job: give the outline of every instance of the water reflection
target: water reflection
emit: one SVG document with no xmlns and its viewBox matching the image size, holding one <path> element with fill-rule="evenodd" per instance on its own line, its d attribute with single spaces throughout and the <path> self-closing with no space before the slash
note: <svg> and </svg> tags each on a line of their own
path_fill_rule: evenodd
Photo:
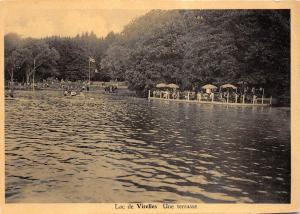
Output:
<svg viewBox="0 0 300 214">
<path fill-rule="evenodd" d="M 290 109 L 266 108 L 252 108 L 230 107 L 207 105 L 149 101 L 142 99 L 90 94 L 86 97 L 70 99 L 61 97 L 58 92 L 50 92 L 42 91 L 34 95 L 29 92 L 19 92 L 20 99 L 6 102 L 5 132 L 6 136 L 6 202 L 179 202 L 241 203 L 245 202 L 268 203 L 287 203 L 290 199 Z"/>
</svg>

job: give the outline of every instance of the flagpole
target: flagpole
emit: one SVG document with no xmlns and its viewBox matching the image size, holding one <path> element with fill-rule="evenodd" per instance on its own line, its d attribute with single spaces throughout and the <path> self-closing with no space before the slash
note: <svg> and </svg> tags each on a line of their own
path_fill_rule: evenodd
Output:
<svg viewBox="0 0 300 214">
<path fill-rule="evenodd" d="M 90 87 L 90 57 L 89 59 L 89 89 Z"/>
<path fill-rule="evenodd" d="M 89 84 L 89 88 L 90 90 L 91 80 L 91 62 L 95 63 L 95 59 L 93 59 L 93 58 L 89 56 L 89 69 L 88 67 L 89 71 L 89 78 L 88 76 L 89 80 L 87 81 L 89 81 L 88 86 Z"/>
</svg>

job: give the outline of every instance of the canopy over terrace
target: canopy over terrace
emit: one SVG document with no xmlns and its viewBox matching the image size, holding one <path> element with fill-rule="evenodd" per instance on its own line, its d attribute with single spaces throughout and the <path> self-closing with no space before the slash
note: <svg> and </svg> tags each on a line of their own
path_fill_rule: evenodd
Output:
<svg viewBox="0 0 300 214">
<path fill-rule="evenodd" d="M 237 87 L 231 84 L 225 84 L 220 87 L 222 88 L 228 88 L 237 89 Z"/>
<path fill-rule="evenodd" d="M 203 86 L 202 85 L 202 89 L 205 89 L 206 91 L 206 93 L 210 94 L 213 89 L 217 89 L 217 87 L 211 84 L 207 84 Z"/>
<path fill-rule="evenodd" d="M 178 89 L 180 87 L 178 85 L 171 83 L 172 84 L 168 84 L 166 87 L 174 89 Z"/>
<path fill-rule="evenodd" d="M 216 89 L 217 87 L 211 84 L 207 84 L 201 87 L 204 89 Z"/>
<path fill-rule="evenodd" d="M 166 88 L 167 86 L 168 85 L 164 83 L 160 83 L 156 85 L 156 88 Z"/>
<path fill-rule="evenodd" d="M 231 84 L 225 84 L 220 87 L 221 89 L 224 88 L 230 89 L 231 88 L 236 90 L 237 92 L 237 87 Z"/>
</svg>

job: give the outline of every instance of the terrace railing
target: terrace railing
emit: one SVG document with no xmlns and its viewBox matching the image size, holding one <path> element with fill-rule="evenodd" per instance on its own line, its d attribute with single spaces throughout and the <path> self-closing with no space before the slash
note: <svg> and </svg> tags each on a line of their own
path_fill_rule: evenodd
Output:
<svg viewBox="0 0 300 214">
<path fill-rule="evenodd" d="M 208 94 L 206 93 L 197 93 L 188 91 L 180 92 L 176 91 L 172 92 L 173 91 L 167 91 L 155 90 L 153 91 L 149 90 L 148 95 L 149 98 L 170 99 L 193 101 L 202 102 L 223 103 L 228 103 L 251 104 L 258 105 L 256 104 L 267 105 L 271 105 L 272 103 L 272 97 L 268 98 L 267 98 L 263 96 L 259 97 L 255 95 L 245 94 L 230 93 L 224 94 L 220 92 Z"/>
</svg>

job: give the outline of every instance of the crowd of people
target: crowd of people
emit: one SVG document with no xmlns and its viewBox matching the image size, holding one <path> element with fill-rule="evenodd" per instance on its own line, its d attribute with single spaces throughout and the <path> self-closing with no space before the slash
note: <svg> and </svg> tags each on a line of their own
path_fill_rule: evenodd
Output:
<svg viewBox="0 0 300 214">
<path fill-rule="evenodd" d="M 179 98 L 179 94 L 177 93 L 180 93 L 175 90 L 154 90 L 153 92 L 153 96 L 155 97 L 167 99 L 177 99 Z"/>
<path fill-rule="evenodd" d="M 109 82 L 96 82 L 96 84 L 95 85 L 92 81 L 90 85 L 88 81 L 75 81 L 75 82 L 62 79 L 54 78 L 50 78 L 40 81 L 36 81 L 33 86 L 32 82 L 29 83 L 7 82 L 6 87 L 6 91 L 5 95 L 8 97 L 9 96 L 13 97 L 13 90 L 48 90 L 46 89 L 53 90 L 62 90 L 64 95 L 67 96 L 71 95 L 72 96 L 78 95 L 80 93 L 86 91 L 90 91 L 92 85 L 92 90 L 103 90 L 103 88 L 106 93 L 117 93 L 118 89 L 118 88 L 117 84 L 113 84 Z"/>
<path fill-rule="evenodd" d="M 119 88 L 115 85 L 109 85 L 104 87 L 105 92 L 112 93 L 117 93 L 118 89 Z"/>
<path fill-rule="evenodd" d="M 219 102 L 244 103 L 242 102 L 249 103 L 256 102 L 257 99 L 261 98 L 264 94 L 264 89 L 261 87 L 258 88 L 246 86 L 248 87 L 237 88 L 215 89 L 203 89 L 199 91 L 181 91 L 174 89 L 156 89 L 151 93 L 153 93 L 153 97 L 157 98 L 168 99 L 182 99 L 202 101 L 214 101 Z"/>
</svg>

